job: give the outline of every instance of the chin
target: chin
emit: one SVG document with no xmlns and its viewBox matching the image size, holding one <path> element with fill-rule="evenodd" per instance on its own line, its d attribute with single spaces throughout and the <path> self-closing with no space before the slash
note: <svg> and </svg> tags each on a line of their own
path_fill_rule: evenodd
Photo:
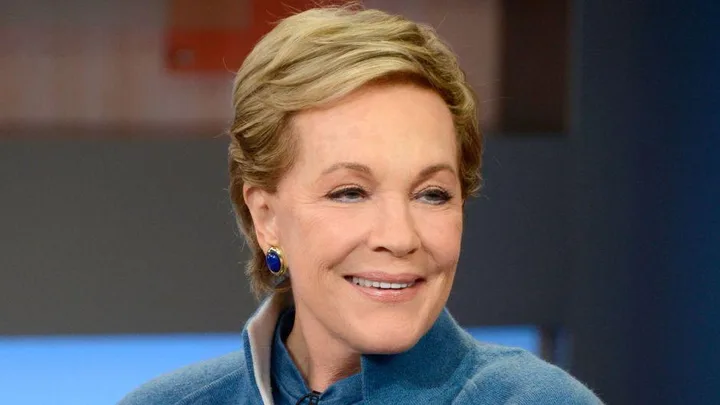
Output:
<svg viewBox="0 0 720 405">
<path fill-rule="evenodd" d="M 357 351 L 363 354 L 395 354 L 404 352 L 414 347 L 417 343 L 427 331 L 429 327 L 420 329 L 419 327 L 411 328 L 400 328 L 398 327 L 382 328 L 378 325 L 369 330 L 358 331 L 350 340 Z"/>
</svg>

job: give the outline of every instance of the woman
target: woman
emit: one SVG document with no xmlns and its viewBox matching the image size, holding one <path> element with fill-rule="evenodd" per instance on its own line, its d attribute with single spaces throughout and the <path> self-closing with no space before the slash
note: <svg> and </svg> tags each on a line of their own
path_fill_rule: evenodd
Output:
<svg viewBox="0 0 720 405">
<path fill-rule="evenodd" d="M 284 20 L 257 45 L 238 72 L 233 95 L 235 115 L 230 134 L 230 191 L 238 219 L 253 254 L 247 270 L 256 294 L 269 296 L 243 330 L 244 351 L 186 368 L 148 383 L 127 397 L 121 404 L 404 404 L 420 402 L 430 404 L 594 404 L 601 403 L 587 388 L 559 369 L 521 350 L 478 343 L 458 326 L 444 308 L 450 292 L 460 252 L 464 201 L 479 189 L 482 145 L 477 122 L 475 98 L 454 56 L 429 28 L 379 11 L 342 8 L 308 10 Z"/>
</svg>

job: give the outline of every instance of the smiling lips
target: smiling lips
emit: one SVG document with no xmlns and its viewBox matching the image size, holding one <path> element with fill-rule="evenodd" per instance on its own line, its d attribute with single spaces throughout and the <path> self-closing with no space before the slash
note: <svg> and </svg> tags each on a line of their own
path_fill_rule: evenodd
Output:
<svg viewBox="0 0 720 405">
<path fill-rule="evenodd" d="M 353 284 L 360 286 L 366 287 L 370 287 L 384 289 L 403 289 L 411 286 L 415 284 L 415 282 L 405 283 L 395 283 L 380 281 L 374 281 L 363 278 L 357 277 L 352 277 Z"/>
<path fill-rule="evenodd" d="M 356 289 L 367 297 L 377 301 L 393 303 L 407 301 L 411 300 L 417 293 L 419 287 L 424 279 L 415 275 L 410 274 L 392 275 L 384 273 L 364 273 L 345 277 Z"/>
</svg>

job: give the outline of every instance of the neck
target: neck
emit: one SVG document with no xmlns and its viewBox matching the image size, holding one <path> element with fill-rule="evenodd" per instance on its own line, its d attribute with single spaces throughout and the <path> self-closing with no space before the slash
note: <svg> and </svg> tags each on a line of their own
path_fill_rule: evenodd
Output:
<svg viewBox="0 0 720 405">
<path fill-rule="evenodd" d="M 315 319 L 304 319 L 296 308 L 294 325 L 286 343 L 289 353 L 311 390 L 322 392 L 335 382 L 352 375 L 360 371 L 360 353 L 353 351 L 344 344 L 331 336 Z"/>
</svg>

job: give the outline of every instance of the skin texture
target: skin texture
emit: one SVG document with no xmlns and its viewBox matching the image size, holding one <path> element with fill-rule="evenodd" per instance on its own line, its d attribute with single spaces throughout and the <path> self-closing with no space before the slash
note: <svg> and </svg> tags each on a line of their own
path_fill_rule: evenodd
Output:
<svg viewBox="0 0 720 405">
<path fill-rule="evenodd" d="M 295 324 L 287 342 L 290 353 L 311 388 L 322 392 L 335 381 L 359 371 L 361 354 L 398 353 L 411 348 L 430 328 L 447 302 L 459 257 L 463 218 L 456 138 L 450 111 L 442 99 L 431 90 L 409 83 L 385 83 L 366 86 L 330 106 L 301 112 L 293 119 L 293 135 L 299 138 L 298 156 L 295 164 L 282 179 L 275 194 L 247 185 L 243 192 L 253 217 L 259 242 L 265 251 L 271 246 L 280 247 L 289 266 L 296 309 Z M 373 298 L 349 281 L 347 276 L 367 272 L 378 272 L 392 276 L 403 274 L 418 279 L 414 294 L 397 302 L 385 302 Z"/>
</svg>

